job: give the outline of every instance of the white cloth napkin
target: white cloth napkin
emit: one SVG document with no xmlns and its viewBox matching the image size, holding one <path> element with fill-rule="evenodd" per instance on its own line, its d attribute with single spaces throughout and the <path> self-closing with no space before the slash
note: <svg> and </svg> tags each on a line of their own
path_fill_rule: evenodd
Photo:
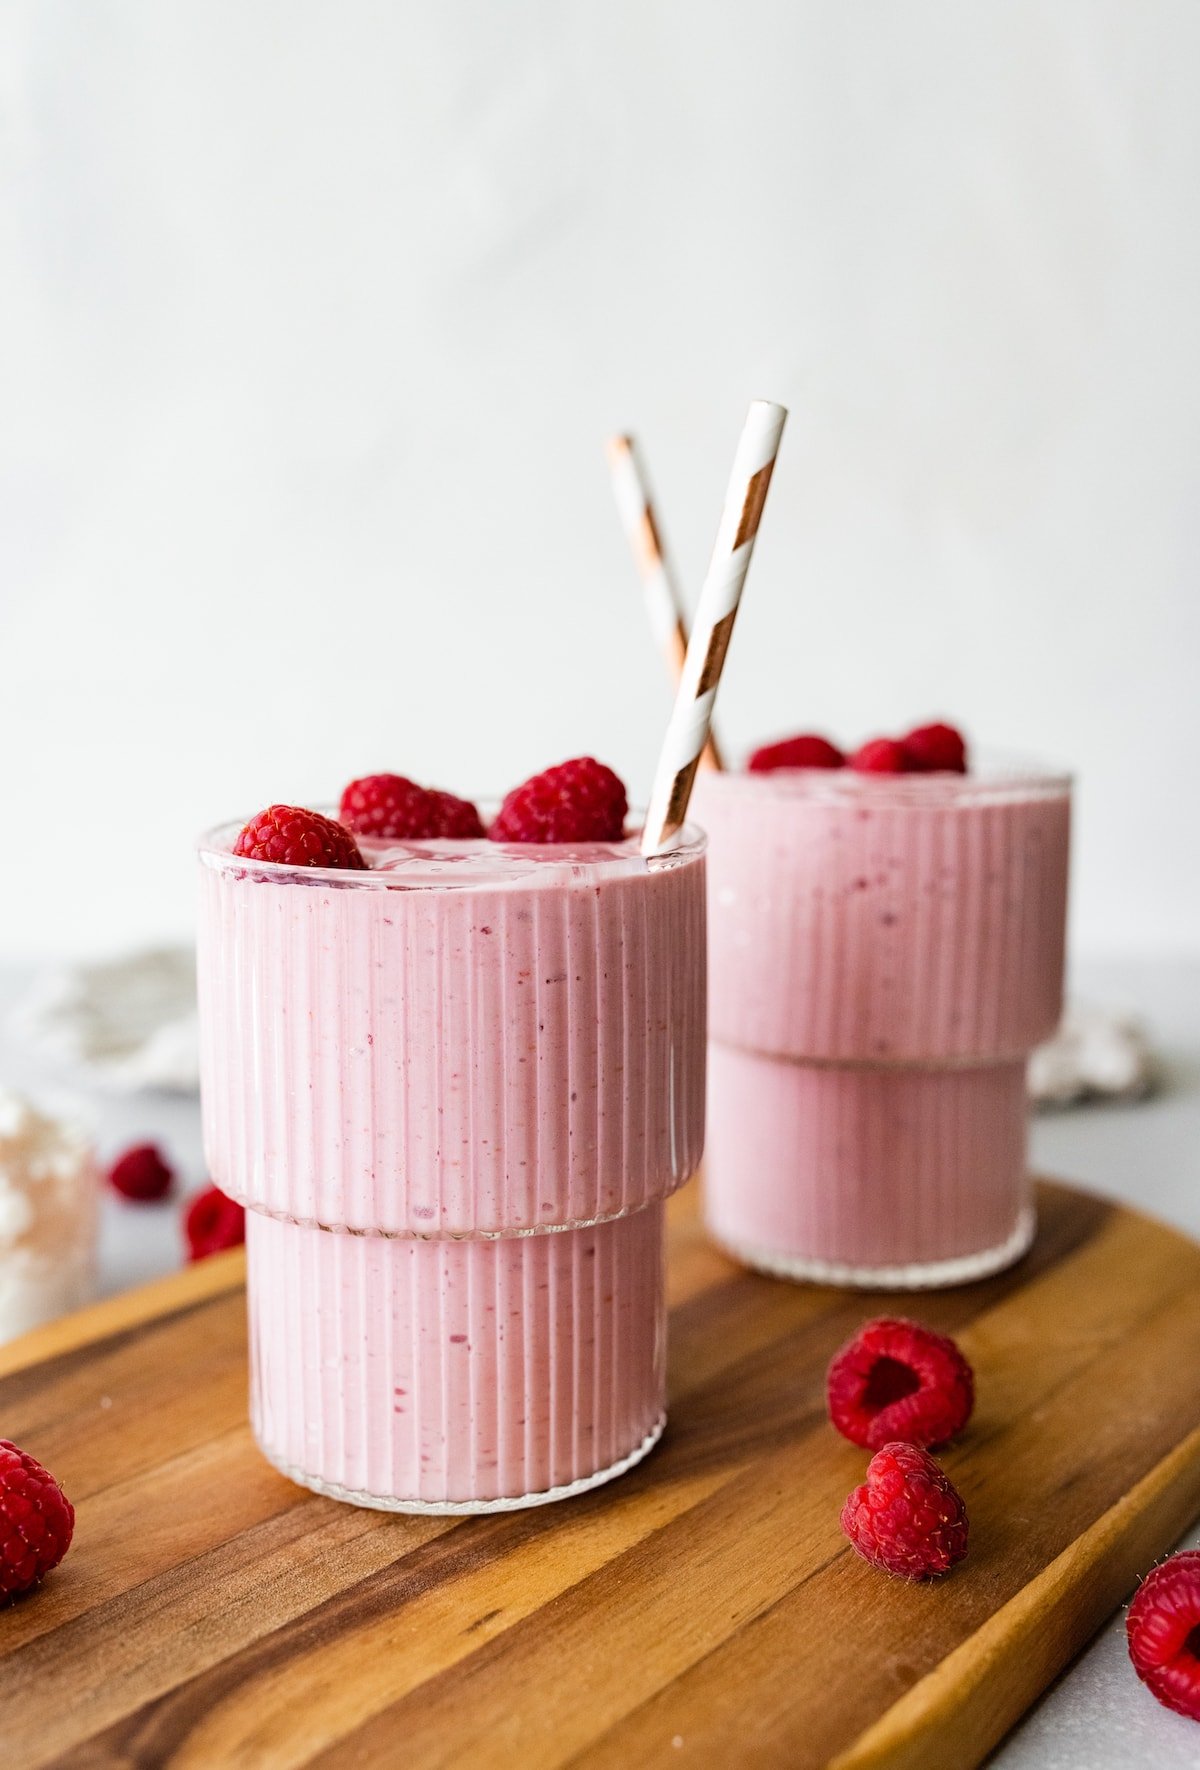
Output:
<svg viewBox="0 0 1200 1770">
<path fill-rule="evenodd" d="M 1152 1091 L 1155 1084 L 1155 1066 L 1144 1030 L 1134 1017 L 1100 1007 L 1073 1003 L 1067 1009 L 1057 1034 L 1031 1054 L 1028 1071 L 1029 1096 L 1038 1107 L 1060 1107 L 1088 1101 L 1140 1099 Z"/>
<path fill-rule="evenodd" d="M 188 946 L 147 950 L 111 961 L 66 967 L 40 977 L 14 1012 L 14 1024 L 30 1047 L 63 1064 L 94 1085 L 117 1092 L 157 1089 L 191 1092 L 198 1088 L 199 1074 L 194 950 Z"/>
</svg>

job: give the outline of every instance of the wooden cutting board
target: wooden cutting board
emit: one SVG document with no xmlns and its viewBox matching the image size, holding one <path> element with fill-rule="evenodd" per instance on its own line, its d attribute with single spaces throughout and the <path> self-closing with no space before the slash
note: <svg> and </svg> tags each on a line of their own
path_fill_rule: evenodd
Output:
<svg viewBox="0 0 1200 1770">
<path fill-rule="evenodd" d="M 259 1458 L 248 1433 L 241 1255 L 226 1255 L 0 1349 L 0 1429 L 54 1469 L 79 1509 L 75 1547 L 40 1591 L 0 1612 L 0 1755 L 6 1770 L 37 1766 L 337 1767 L 437 1767 L 822 1766 L 970 1770 L 1200 1510 L 1200 1247 L 1151 1221 L 1064 1186 L 1043 1185 L 1037 1245 L 1017 1270 L 972 1288 L 902 1300 L 794 1287 L 740 1271 L 704 1241 L 689 1197 L 672 1206 L 671 1424 L 659 1450 L 622 1481 L 564 1505 L 476 1520 L 404 1518 L 342 1506 L 290 1485 Z M 822 1374 L 830 1353 L 865 1316 L 896 1305 L 957 1336 L 977 1368 L 979 1406 L 967 1436 L 945 1459 L 971 1511 L 970 1559 L 943 1584 L 908 1588 L 858 1561 L 839 1534 L 838 1508 L 866 1462 L 825 1423 Z M 1150 1701 L 1130 1675 L 1130 1702 Z"/>
</svg>

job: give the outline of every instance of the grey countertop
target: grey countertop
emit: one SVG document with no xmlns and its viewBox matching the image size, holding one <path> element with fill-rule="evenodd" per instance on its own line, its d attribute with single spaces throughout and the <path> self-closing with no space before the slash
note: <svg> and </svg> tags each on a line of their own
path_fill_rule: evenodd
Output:
<svg viewBox="0 0 1200 1770">
<path fill-rule="evenodd" d="M 1135 1010 L 1147 1024 L 1162 1064 L 1163 1088 L 1155 1098 L 1135 1105 L 1087 1107 L 1040 1115 L 1033 1125 L 1033 1158 L 1038 1171 L 1074 1180 L 1172 1222 L 1200 1239 L 1200 960 L 1146 960 L 1087 963 L 1076 968 L 1075 993 L 1084 1000 Z M 1196 1770 L 1200 1763 L 1200 1727 L 1161 1708 L 1137 1682 L 1125 1654 L 1122 1616 L 1118 1614 L 1015 1730 L 994 1757 L 996 1770 L 1135 1770 L 1144 1764 L 1159 1770 Z M 136 1140 L 157 1139 L 168 1149 L 189 1191 L 205 1179 L 195 1099 L 148 1094 L 125 1097 L 89 1095 L 83 1099 L 105 1156 Z M 178 1210 L 173 1206 L 131 1207 L 106 1197 L 101 1228 L 101 1287 L 107 1294 L 177 1268 L 182 1258 Z M 0 969 L 0 1084 L 64 1094 L 63 1078 L 52 1076 L 3 1030 L 7 1010 L 27 980 L 27 973 Z M 1186 1546 L 1200 1546 L 1199 1528 L 1188 1537 Z"/>
</svg>

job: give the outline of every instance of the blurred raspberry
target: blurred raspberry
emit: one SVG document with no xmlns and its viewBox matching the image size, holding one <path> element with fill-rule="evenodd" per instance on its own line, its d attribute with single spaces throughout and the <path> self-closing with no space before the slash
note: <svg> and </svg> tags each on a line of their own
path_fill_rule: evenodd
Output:
<svg viewBox="0 0 1200 1770">
<path fill-rule="evenodd" d="M 915 772 L 914 767 L 903 744 L 899 741 L 886 738 L 877 738 L 864 744 L 849 757 L 848 766 L 858 772 L 898 773 Z"/>
<path fill-rule="evenodd" d="M 433 802 L 434 836 L 443 839 L 464 839 L 483 838 L 486 833 L 476 806 L 470 802 L 443 791 L 431 790 L 430 797 Z"/>
<path fill-rule="evenodd" d="M 818 768 L 825 769 L 843 767 L 846 759 L 842 751 L 825 738 L 814 734 L 803 734 L 761 746 L 751 754 L 746 768 L 752 772 L 764 772 L 785 769 Z"/>
<path fill-rule="evenodd" d="M 934 723 L 913 729 L 901 741 L 912 771 L 967 773 L 967 752 L 964 738 L 956 728 L 944 723 Z"/>
<path fill-rule="evenodd" d="M 217 1187 L 210 1185 L 192 1199 L 186 1210 L 184 1224 L 189 1260 L 194 1261 L 215 1253 L 244 1244 L 245 1237 L 245 1212 L 242 1206 L 222 1193 Z"/>
<path fill-rule="evenodd" d="M 113 1189 L 125 1198 L 139 1202 L 154 1202 L 163 1199 L 170 1191 L 175 1176 L 156 1145 L 148 1143 L 131 1147 L 115 1160 L 108 1174 L 109 1182 Z"/>
</svg>

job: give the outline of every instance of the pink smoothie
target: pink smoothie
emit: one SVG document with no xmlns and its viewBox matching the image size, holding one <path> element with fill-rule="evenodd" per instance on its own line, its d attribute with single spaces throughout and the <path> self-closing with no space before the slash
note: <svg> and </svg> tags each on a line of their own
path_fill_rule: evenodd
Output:
<svg viewBox="0 0 1200 1770">
<path fill-rule="evenodd" d="M 432 1240 L 332 1233 L 248 1214 L 253 1428 L 268 1457 L 294 1479 L 367 1505 L 395 1495 L 432 1509 L 464 1500 L 543 1495 L 611 1473 L 652 1445 L 665 1421 L 662 1204 L 585 1229 L 496 1239 Z"/>
<path fill-rule="evenodd" d="M 793 1276 L 862 1284 L 952 1283 L 994 1269 L 1019 1255 L 1033 1232 L 1025 1158 L 1024 1062 L 1031 1047 L 1052 1032 L 1061 1011 L 1069 826 L 1069 783 L 1037 774 L 876 776 L 840 770 L 701 777 L 695 814 L 710 832 L 710 1097 L 706 1211 L 715 1236 L 751 1263 Z"/>
<path fill-rule="evenodd" d="M 309 1485 L 387 1506 L 468 1506 L 526 1499 L 613 1473 L 652 1442 L 663 1419 L 661 1202 L 694 1171 L 702 1147 L 704 1104 L 704 858 L 695 831 L 670 855 L 645 863 L 632 842 L 575 849 L 503 847 L 481 841 L 364 847 L 367 872 L 293 869 L 233 859 L 236 825 L 212 836 L 201 851 L 200 988 L 205 1147 L 213 1179 L 247 1206 L 255 1426 L 267 1456 Z"/>
</svg>

